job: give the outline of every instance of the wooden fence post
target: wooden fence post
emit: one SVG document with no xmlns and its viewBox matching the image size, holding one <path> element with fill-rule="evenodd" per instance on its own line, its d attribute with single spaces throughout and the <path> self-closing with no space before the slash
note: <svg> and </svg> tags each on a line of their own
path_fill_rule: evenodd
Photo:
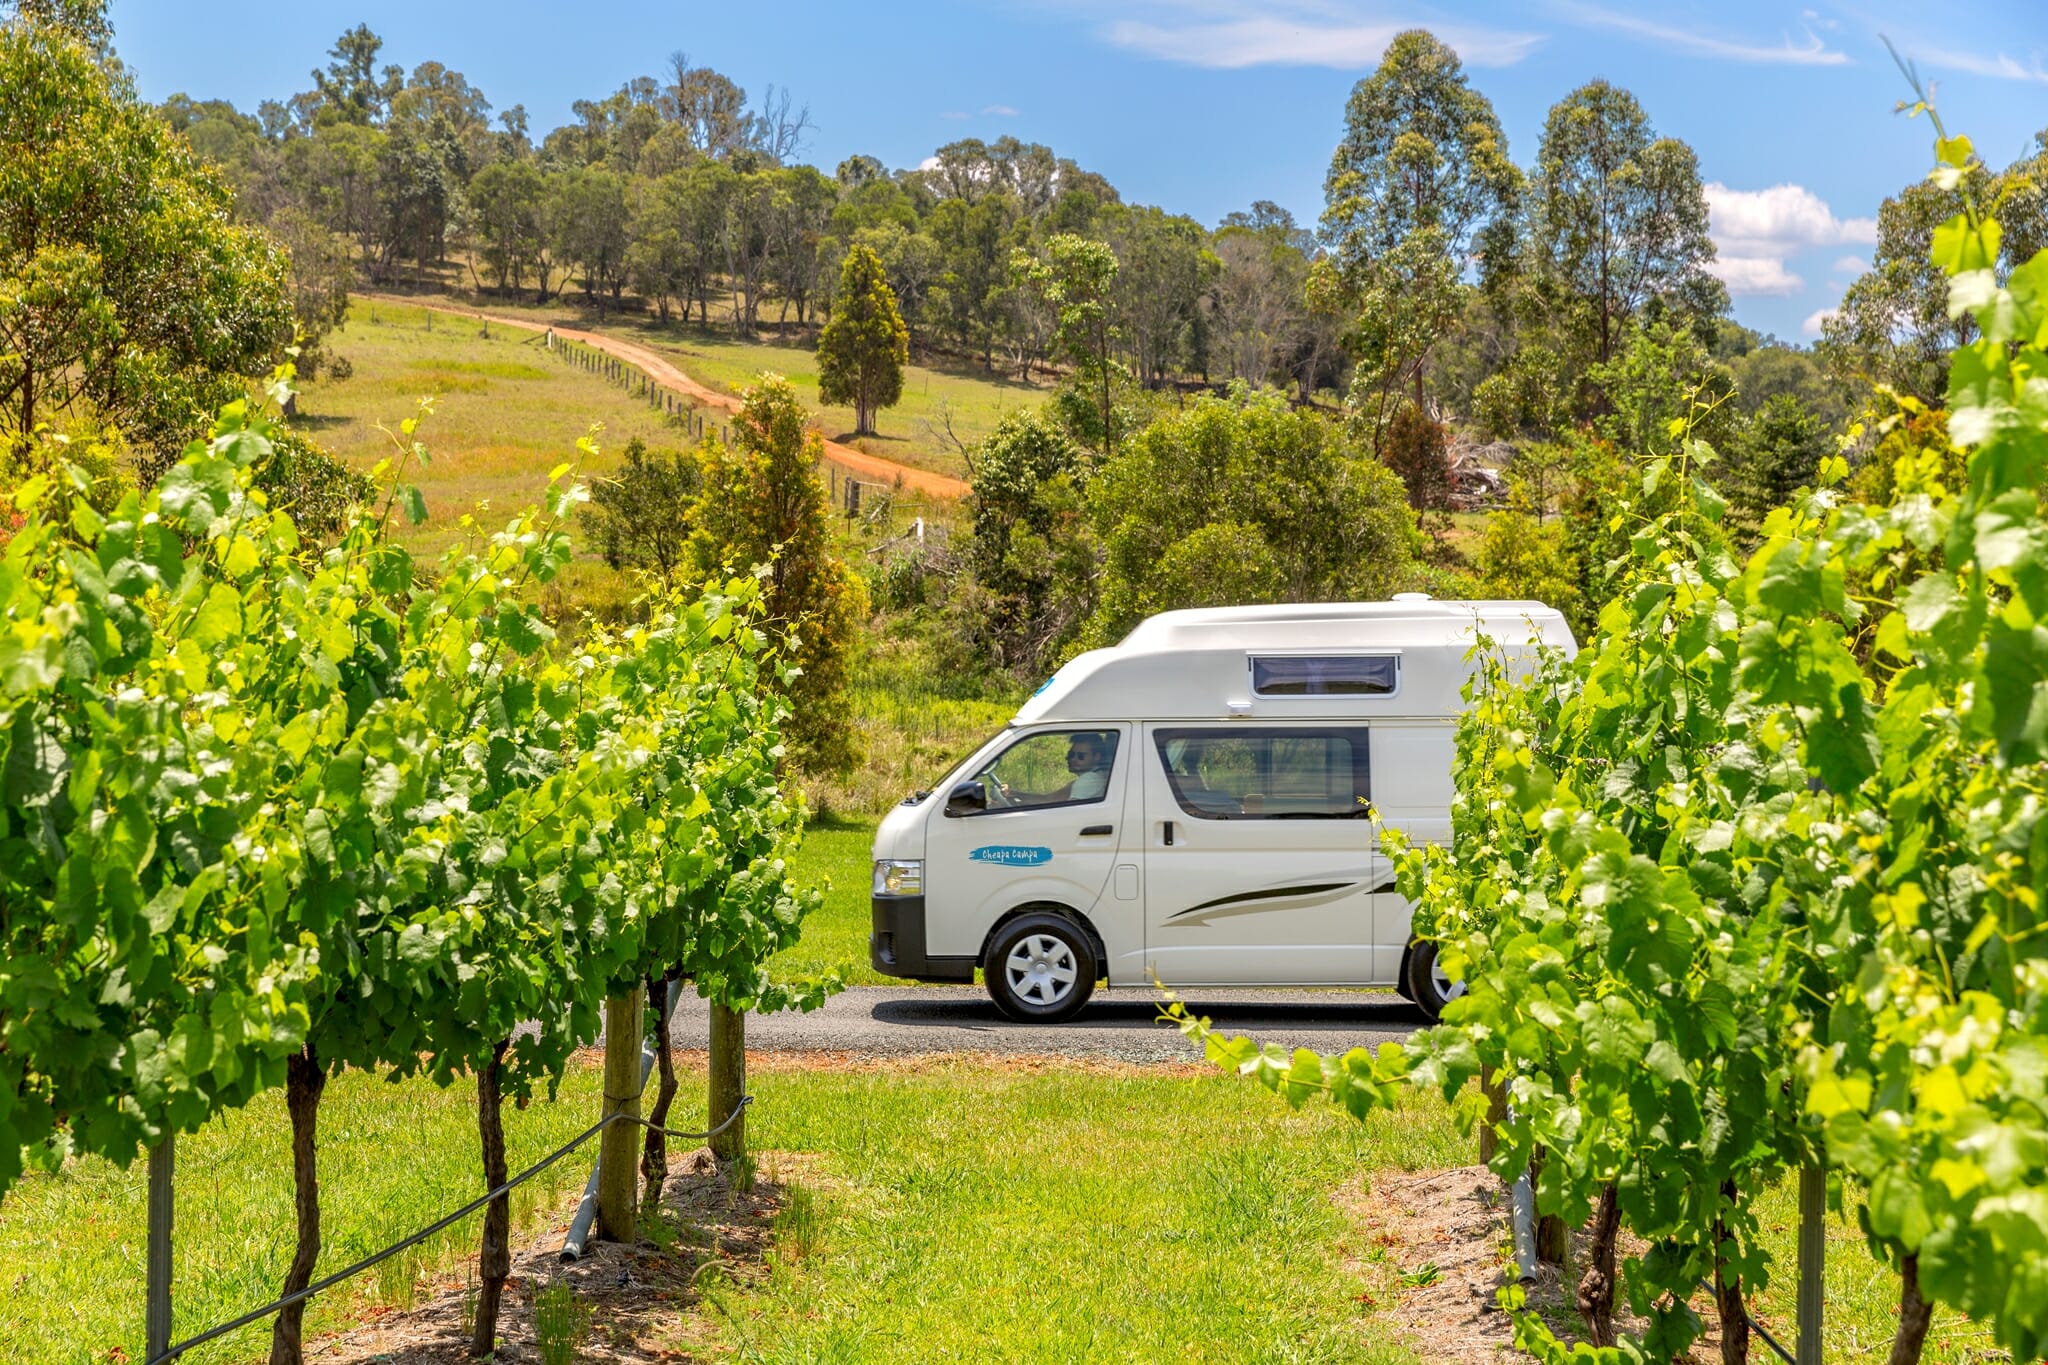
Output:
<svg viewBox="0 0 2048 1365">
<path fill-rule="evenodd" d="M 600 1137 L 598 1234 L 602 1239 L 628 1243 L 637 1240 L 638 1172 L 636 1158 L 640 1140 L 640 1126 L 623 1120 L 609 1124 Z M 640 1068 L 642 1045 L 642 985 L 636 981 L 627 992 L 607 998 L 605 1015 L 604 1118 L 622 1112 L 636 1118 L 639 1114 Z"/>
</svg>

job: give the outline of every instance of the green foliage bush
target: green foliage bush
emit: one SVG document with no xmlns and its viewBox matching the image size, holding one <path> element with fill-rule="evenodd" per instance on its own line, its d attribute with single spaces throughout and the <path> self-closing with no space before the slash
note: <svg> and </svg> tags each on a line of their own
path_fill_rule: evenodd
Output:
<svg viewBox="0 0 2048 1365">
<path fill-rule="evenodd" d="M 1501 1292 L 1522 1349 L 1551 1364 L 1676 1359 L 1704 1327 L 1691 1303 L 1703 1285 L 1719 1314 L 1725 1359 L 1746 1353 L 1745 1297 L 1775 1273 L 1758 1228 L 1757 1196 L 1797 1165 L 1825 1165 L 1837 1200 L 1857 1188 L 1863 1235 L 1900 1278 L 1893 1362 L 1918 1360 L 1937 1304 L 1977 1319 L 2016 1360 L 2048 1351 L 2048 845 L 2040 812 L 2048 793 L 2048 543 L 2039 535 L 2048 430 L 2037 377 L 2048 364 L 2048 250 L 1999 276 L 2000 228 L 1966 188 L 1976 163 L 1968 141 L 1941 135 L 1935 181 L 1963 187 L 1961 211 L 1931 232 L 1930 257 L 1982 334 L 1951 357 L 1946 434 L 1969 456 L 1960 482 L 1946 444 L 1912 406 L 1890 436 L 1886 502 L 1844 500 L 1845 460 L 1823 459 L 1816 489 L 1767 514 L 1746 562 L 1730 545 L 1725 501 L 1706 480 L 1717 456 L 1688 423 L 1669 452 L 1634 461 L 1612 510 L 1628 544 L 1594 636 L 1577 656 L 1486 662 L 1458 730 L 1453 843 L 1419 849 L 1390 833 L 1401 884 L 1448 972 L 1470 988 L 1408 1045 L 1326 1059 L 1224 1039 L 1191 1021 L 1217 1058 L 1260 1077 L 1296 1103 L 1324 1093 L 1361 1116 L 1385 1105 L 1403 1080 L 1438 1086 L 1450 1097 L 1490 1068 L 1508 1090 L 1494 1170 L 1511 1177 L 1541 1149 L 1537 1210 L 1578 1223 L 1599 1212 L 1580 1297 L 1588 1342 L 1571 1348 L 1513 1285 Z M 1620 1257 L 1640 1336 L 1617 1339 L 1613 1292 Z"/>
<path fill-rule="evenodd" d="M 1350 445 L 1339 426 L 1313 412 L 1294 410 L 1278 395 L 1239 388 L 1229 398 L 1203 397 L 1154 421 L 1093 474 L 1087 490 L 1088 511 L 1103 549 L 1099 599 L 1081 638 L 1088 643 L 1111 643 L 1154 612 L 1215 600 L 1231 591 L 1257 592 L 1266 601 L 1358 600 L 1385 597 L 1419 583 L 1422 540 L 1399 479 L 1382 464 Z M 1221 552 L 1226 560 L 1211 564 L 1205 554 Z"/>
<path fill-rule="evenodd" d="M 373 479 L 346 466 L 310 439 L 285 427 L 271 432 L 271 455 L 256 468 L 251 482 L 279 509 L 288 514 L 304 537 L 315 542 L 333 539 L 347 526 L 351 508 L 370 502 L 378 489 Z"/>
<path fill-rule="evenodd" d="M 1097 550 L 1083 498 L 1092 462 L 1080 445 L 1044 412 L 1024 411 L 1006 415 L 992 434 L 973 451 L 972 528 L 963 553 L 974 595 L 957 610 L 964 637 L 974 640 L 997 666 L 1026 674 L 1038 673 L 1066 642 L 1090 608 Z"/>
<path fill-rule="evenodd" d="M 293 332 L 285 257 L 261 232 L 235 223 L 224 183 L 98 57 L 61 5 L 44 5 L 0 28 L 0 264 L 0 393 L 0 441 L 23 449 L 43 425 L 113 424 L 134 447 L 167 459 L 206 424 L 208 416 L 279 359 Z"/>
<path fill-rule="evenodd" d="M 842 701 L 856 632 L 868 613 L 864 581 L 831 551 L 826 490 L 819 472 L 823 446 L 791 384 L 779 375 L 765 374 L 743 394 L 742 406 L 732 423 L 734 445 L 708 441 L 698 451 L 703 483 L 691 517 L 690 555 L 697 572 L 706 575 L 754 569 L 762 575 L 764 608 L 773 628 L 785 636 L 787 662 L 799 671 L 785 680 L 793 710 L 788 733 L 798 762 L 821 772 L 844 772 L 857 760 L 852 727 Z"/>
<path fill-rule="evenodd" d="M 610 567 L 644 569 L 666 582 L 689 562 L 690 513 L 704 481 L 697 459 L 684 451 L 651 450 L 636 436 L 624 447 L 620 468 L 595 484 L 590 511 L 591 540 Z"/>
</svg>

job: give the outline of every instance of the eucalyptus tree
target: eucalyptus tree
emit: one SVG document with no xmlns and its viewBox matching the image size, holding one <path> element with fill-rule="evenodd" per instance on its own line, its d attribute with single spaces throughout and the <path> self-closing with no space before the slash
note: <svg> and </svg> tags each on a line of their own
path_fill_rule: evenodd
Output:
<svg viewBox="0 0 2048 1365">
<path fill-rule="evenodd" d="M 1352 405 L 1376 442 L 1402 392 L 1422 404 L 1427 363 L 1438 341 L 1459 324 L 1464 280 L 1484 231 L 1511 212 L 1521 183 L 1490 100 L 1469 85 L 1455 51 L 1426 31 L 1412 30 L 1395 36 L 1376 71 L 1356 84 L 1347 103 L 1345 127 L 1326 178 L 1322 233 L 1354 322 L 1351 340 L 1360 362 L 1353 384 Z"/>
<path fill-rule="evenodd" d="M 1575 351 L 1589 364 L 1611 360 L 1628 325 L 1646 305 L 1657 300 L 1680 319 L 1715 316 L 1726 309 L 1726 293 L 1705 268 L 1715 257 L 1696 154 L 1681 140 L 1657 137 L 1632 93 L 1597 79 L 1573 92 L 1549 110 L 1540 147 L 1530 219 L 1539 268 L 1553 279 L 1566 302 Z"/>
<path fill-rule="evenodd" d="M 1082 437 L 1107 456 L 1114 454 L 1118 435 L 1114 396 L 1117 383 L 1130 376 L 1115 354 L 1120 338 L 1117 316 L 1118 257 L 1108 244 L 1070 234 L 1054 234 L 1035 254 L 1019 248 L 1012 255 L 1011 270 L 1018 287 L 1036 298 L 1053 318 L 1052 350 L 1073 367 L 1072 392 L 1083 396 L 1092 420 L 1083 424 Z"/>
<path fill-rule="evenodd" d="M 119 426 L 131 442 L 171 455 L 206 425 L 207 417 L 279 358 L 293 331 L 287 259 L 262 232 L 233 222 L 231 199 L 219 177 L 67 28 L 18 17 L 0 31 L 0 265 L 0 443 L 25 443 L 40 426 Z"/>
</svg>

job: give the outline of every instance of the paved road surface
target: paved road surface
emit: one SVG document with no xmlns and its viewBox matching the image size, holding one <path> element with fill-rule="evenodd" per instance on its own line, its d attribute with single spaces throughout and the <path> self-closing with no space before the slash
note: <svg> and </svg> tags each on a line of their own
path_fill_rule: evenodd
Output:
<svg viewBox="0 0 2048 1365">
<path fill-rule="evenodd" d="M 1061 1026 L 1019 1025 L 1000 1016 L 981 987 L 851 987 L 814 1013 L 757 1016 L 747 1021 L 749 1051 L 835 1051 L 874 1055 L 909 1055 L 971 1050 L 1023 1055 L 1095 1057 L 1138 1062 L 1192 1061 L 1200 1055 L 1176 1029 L 1157 1022 L 1158 996 L 1148 989 L 1099 990 L 1079 1017 Z M 1426 1021 L 1417 1008 L 1391 993 L 1351 991 L 1237 990 L 1190 994 L 1189 1008 L 1230 1032 L 1331 1053 L 1405 1037 Z M 708 1044 L 708 1011 L 702 999 L 686 993 L 674 1017 L 672 1037 L 676 1047 L 702 1049 Z"/>
</svg>

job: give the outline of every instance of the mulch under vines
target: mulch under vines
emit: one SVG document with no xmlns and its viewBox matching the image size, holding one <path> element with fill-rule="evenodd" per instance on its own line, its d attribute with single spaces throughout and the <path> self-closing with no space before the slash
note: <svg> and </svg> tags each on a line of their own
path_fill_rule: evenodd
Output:
<svg viewBox="0 0 2048 1365">
<path fill-rule="evenodd" d="M 801 1154 L 758 1153 L 752 1179 L 743 1187 L 703 1148 L 674 1162 L 663 1190 L 664 1226 L 675 1238 L 668 1246 L 646 1239 L 634 1245 L 594 1243 L 578 1261 L 563 1263 L 559 1254 L 567 1228 L 567 1212 L 516 1246 L 499 1325 L 498 1365 L 527 1365 L 541 1361 L 534 1333 L 535 1298 L 551 1283 L 563 1280 L 591 1311 L 590 1328 L 574 1358 L 589 1365 L 648 1365 L 699 1358 L 709 1326 L 697 1311 L 705 1288 L 752 1282 L 767 1273 L 774 1217 L 785 1204 L 791 1177 L 818 1184 Z M 426 1300 L 411 1310 L 383 1309 L 366 1324 L 307 1345 L 306 1358 L 321 1365 L 450 1365 L 474 1360 L 468 1353 L 469 1285 L 460 1278 L 440 1280 Z"/>
<path fill-rule="evenodd" d="M 1513 1322 L 1498 1306 L 1497 1292 L 1514 1277 L 1507 1191 L 1484 1165 L 1375 1176 L 1368 1183 L 1339 1191 L 1338 1204 L 1354 1223 L 1348 1262 L 1361 1281 L 1360 1302 L 1376 1326 L 1389 1326 L 1423 1361 L 1475 1365 L 1528 1359 L 1513 1349 Z M 1581 1327 L 1572 1292 L 1585 1265 L 1591 1238 L 1579 1230 L 1573 1234 L 1569 1286 L 1558 1266 L 1543 1264 L 1527 1300 L 1567 1342 L 1579 1341 Z M 1719 1344 L 1708 1309 L 1709 1335 L 1694 1344 L 1691 1361 L 1719 1361 Z M 1623 1332 L 1641 1328 L 1624 1302 L 1616 1302 L 1615 1324 Z M 1624 1233 L 1618 1250 L 1623 1257 L 1640 1248 Z"/>
</svg>

